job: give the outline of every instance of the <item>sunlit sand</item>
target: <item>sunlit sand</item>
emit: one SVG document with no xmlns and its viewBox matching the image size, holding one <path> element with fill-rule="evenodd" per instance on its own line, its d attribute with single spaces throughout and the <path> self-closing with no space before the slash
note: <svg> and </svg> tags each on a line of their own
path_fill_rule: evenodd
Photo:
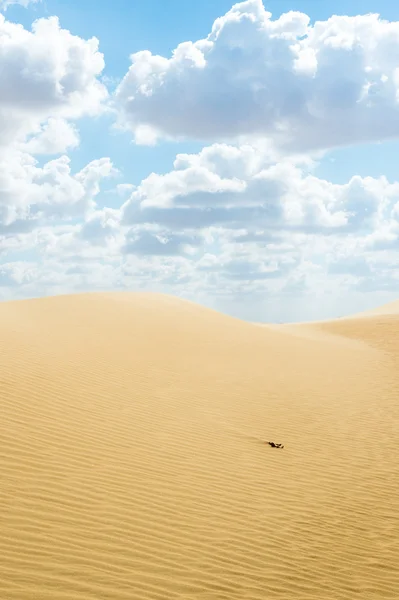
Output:
<svg viewBox="0 0 399 600">
<path fill-rule="evenodd" d="M 159 599 L 337 600 L 399 598 L 399 304 L 350 319 L 303 325 L 262 326 L 243 322 L 182 300 L 163 295 L 110 293 L 66 296 L 0 303 L 0 599 L 5 600 L 106 600 Z M 285 448 L 271 448 L 265 441 L 281 443 Z"/>
</svg>

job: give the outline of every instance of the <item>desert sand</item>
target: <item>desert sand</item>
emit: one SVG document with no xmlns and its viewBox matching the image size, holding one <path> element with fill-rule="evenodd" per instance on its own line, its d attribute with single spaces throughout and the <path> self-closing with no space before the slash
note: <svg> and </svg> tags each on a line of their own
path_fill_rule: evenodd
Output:
<svg viewBox="0 0 399 600">
<path fill-rule="evenodd" d="M 164 599 L 335 600 L 399 598 L 399 305 L 350 319 L 303 325 L 261 326 L 237 320 L 179 299 L 162 295 L 117 293 L 74 295 L 0 303 L 0 599 L 5 600 L 101 600 Z M 284 450 L 270 448 L 265 441 L 283 442 Z"/>
</svg>

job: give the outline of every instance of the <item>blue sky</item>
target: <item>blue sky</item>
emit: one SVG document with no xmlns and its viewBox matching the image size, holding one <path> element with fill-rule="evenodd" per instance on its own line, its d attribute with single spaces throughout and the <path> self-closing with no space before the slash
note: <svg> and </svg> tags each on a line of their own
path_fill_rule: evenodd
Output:
<svg viewBox="0 0 399 600">
<path fill-rule="evenodd" d="M 371 307 L 399 296 L 397 197 L 399 133 L 394 88 L 398 84 L 394 56 L 399 47 L 399 4 L 382 0 L 377 6 L 382 21 L 366 21 L 365 14 L 376 11 L 375 1 L 286 1 L 237 3 L 235 10 L 230 0 L 124 2 L 102 3 L 94 0 L 25 2 L 4 7 L 3 33 L 12 49 L 0 55 L 0 66 L 10 82 L 10 92 L 0 92 L 2 139 L 0 158 L 4 174 L 0 237 L 0 298 L 6 299 L 96 289 L 145 289 L 181 295 L 250 320 L 278 321 L 332 317 Z M 173 65 L 169 60 L 179 44 L 207 39 L 217 18 L 221 24 L 212 50 L 191 45 Z M 35 46 L 28 35 L 36 19 L 50 20 L 57 15 L 60 28 L 42 35 Z M 72 94 L 56 91 L 67 69 Z M 347 17 L 331 24 L 335 47 L 325 40 L 332 15 Z M 104 64 L 95 50 L 86 51 L 91 37 L 97 37 Z M 295 68 L 292 49 L 299 42 L 302 64 Z M 131 70 L 131 54 L 150 50 Z M 50 86 L 54 97 L 37 92 L 42 82 Z M 24 40 L 12 23 L 19 23 L 27 33 Z M 275 42 L 273 23 L 281 23 Z M 72 47 L 73 63 L 64 62 Z M 42 100 L 25 101 L 36 92 Z M 297 10 L 294 20 L 283 16 Z"/>
<path fill-rule="evenodd" d="M 198 3 L 185 0 L 157 0 L 135 1 L 115 0 L 111 3 L 88 0 L 43 0 L 38 4 L 32 4 L 26 9 L 15 4 L 7 10 L 7 17 L 30 28 L 33 21 L 39 17 L 56 15 L 60 18 L 61 26 L 85 39 L 95 36 L 99 39 L 101 52 L 105 55 L 105 75 L 118 81 L 124 76 L 130 64 L 129 57 L 132 53 L 148 48 L 154 54 L 169 56 L 181 41 L 200 39 L 206 37 L 214 20 L 227 12 L 234 4 L 233 0 L 202 0 Z M 88 120 L 80 124 L 84 144 L 71 155 L 77 166 L 86 164 L 97 151 L 113 156 L 128 179 L 137 183 L 152 171 L 165 172 L 172 166 L 176 153 L 181 151 L 182 145 L 177 149 L 175 143 L 163 144 L 150 150 L 132 145 L 129 136 L 112 135 L 108 128 Z M 366 148 L 357 146 L 339 151 L 334 151 L 320 167 L 319 174 L 337 182 L 345 182 L 354 172 L 362 175 L 395 177 L 397 172 L 396 161 L 392 158 L 399 149 L 399 142 L 393 142 L 382 148 L 377 144 L 370 144 Z M 304 12 L 314 21 L 327 19 L 333 14 L 353 16 L 377 11 L 383 19 L 399 20 L 399 4 L 391 0 L 382 0 L 376 4 L 375 0 L 338 0 L 330 1 L 310 0 L 306 1 L 276 0 L 264 3 L 265 8 L 276 18 L 291 10 Z M 202 144 L 193 142 L 184 144 L 184 151 L 196 151 Z"/>
</svg>

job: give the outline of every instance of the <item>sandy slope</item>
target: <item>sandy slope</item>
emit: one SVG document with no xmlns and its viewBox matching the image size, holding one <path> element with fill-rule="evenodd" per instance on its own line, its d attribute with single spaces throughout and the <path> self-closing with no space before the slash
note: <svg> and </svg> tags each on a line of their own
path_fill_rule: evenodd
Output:
<svg viewBox="0 0 399 600">
<path fill-rule="evenodd" d="M 387 315 L 399 315 L 399 300 L 396 301 L 380 306 L 368 311 L 365 311 L 356 315 L 352 318 L 368 316 Z"/>
<path fill-rule="evenodd" d="M 1 600 L 154 599 L 363 600 L 399 597 L 399 317 L 392 314 L 320 324 L 274 328 L 244 323 L 183 301 L 164 296 L 133 294 L 88 294 L 0 304 L 0 596 Z M 262 442 L 269 439 L 285 443 L 285 450 L 274 450 Z"/>
</svg>

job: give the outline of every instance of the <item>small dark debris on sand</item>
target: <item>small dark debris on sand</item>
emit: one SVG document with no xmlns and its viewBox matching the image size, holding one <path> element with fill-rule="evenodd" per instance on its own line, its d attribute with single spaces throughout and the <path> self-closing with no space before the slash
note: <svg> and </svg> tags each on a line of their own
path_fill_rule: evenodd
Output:
<svg viewBox="0 0 399 600">
<path fill-rule="evenodd" d="M 265 443 L 269 444 L 269 445 L 274 448 L 278 448 L 283 449 L 284 447 L 285 446 L 280 443 L 269 442 L 271 441 Z"/>
</svg>

